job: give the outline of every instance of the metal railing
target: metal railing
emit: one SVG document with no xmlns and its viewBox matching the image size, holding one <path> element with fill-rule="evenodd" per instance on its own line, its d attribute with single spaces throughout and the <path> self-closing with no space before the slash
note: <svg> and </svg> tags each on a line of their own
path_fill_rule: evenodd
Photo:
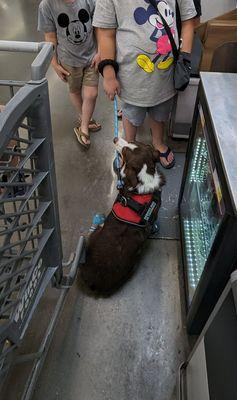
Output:
<svg viewBox="0 0 237 400">
<path fill-rule="evenodd" d="M 0 41 L 0 51 L 40 52 L 31 65 L 31 81 L 27 83 L 19 81 L 0 81 L 0 86 L 9 86 L 9 101 L 2 107 L 0 115 L 0 382 L 4 379 L 10 367 L 15 363 L 30 361 L 34 362 L 33 368 L 25 389 L 22 399 L 30 399 L 35 383 L 48 349 L 59 313 L 65 300 L 66 295 L 75 278 L 78 265 L 84 249 L 84 237 L 80 238 L 74 256 L 67 265 L 68 273 L 64 276 L 61 236 L 59 218 L 50 111 L 47 81 L 44 77 L 49 65 L 53 52 L 53 46 L 48 43 L 33 43 Z M 61 291 L 55 310 L 38 352 L 34 354 L 15 357 L 15 351 L 24 336 L 33 314 L 46 288 L 50 282 Z"/>
</svg>

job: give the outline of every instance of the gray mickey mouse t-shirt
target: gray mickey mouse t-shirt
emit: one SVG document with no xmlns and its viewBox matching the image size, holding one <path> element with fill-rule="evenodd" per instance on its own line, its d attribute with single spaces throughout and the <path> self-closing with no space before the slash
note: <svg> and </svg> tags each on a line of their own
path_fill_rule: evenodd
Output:
<svg viewBox="0 0 237 400">
<path fill-rule="evenodd" d="M 93 23 L 94 27 L 111 29 L 116 27 L 116 58 L 120 68 L 119 73 L 119 79 L 121 83 L 121 99 L 127 103 L 143 107 L 150 107 L 161 103 L 173 97 L 175 93 L 173 78 L 173 63 L 174 61 L 170 42 L 161 20 L 157 13 L 148 0 L 96 0 L 96 5 Z M 178 41 L 177 34 L 175 8 L 175 0 L 158 0 L 157 5 L 161 14 L 166 20 L 175 38 L 176 42 Z M 197 14 L 192 0 L 178 0 L 180 8 L 181 18 L 184 21 L 192 18 Z"/>
<path fill-rule="evenodd" d="M 38 19 L 38 30 L 45 32 L 56 32 L 58 42 L 57 51 L 58 59 L 62 64 L 66 64 L 73 67 L 82 67 L 90 65 L 97 48 L 92 25 L 92 21 L 95 5 L 95 0 L 76 0 L 72 1 L 60 0 L 42 0 L 39 6 Z"/>
</svg>

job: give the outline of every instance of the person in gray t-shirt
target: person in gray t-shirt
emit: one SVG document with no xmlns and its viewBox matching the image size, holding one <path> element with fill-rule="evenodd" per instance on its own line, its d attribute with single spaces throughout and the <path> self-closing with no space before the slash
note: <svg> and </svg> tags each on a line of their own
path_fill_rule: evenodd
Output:
<svg viewBox="0 0 237 400">
<path fill-rule="evenodd" d="M 98 65 L 100 58 L 97 52 L 97 46 L 92 24 L 92 19 L 95 6 L 95 0 L 42 0 L 39 6 L 38 19 L 38 30 L 44 32 L 45 36 L 45 40 L 53 43 L 55 47 L 55 54 L 52 61 L 52 66 L 60 78 L 69 85 L 69 93 L 71 101 L 79 115 L 79 120 L 77 125 L 74 129 L 78 142 L 85 148 L 89 148 L 90 142 L 89 131 L 97 131 L 101 129 L 101 125 L 91 118 L 94 110 L 98 91 Z"/>
<path fill-rule="evenodd" d="M 168 119 L 172 105 L 172 99 L 175 95 L 174 80 L 174 58 L 171 44 L 162 20 L 155 7 L 147 0 L 97 0 L 93 21 L 93 25 L 97 28 L 101 59 L 111 61 L 115 60 L 120 68 L 117 76 L 113 65 L 106 65 L 103 70 L 105 92 L 112 101 L 115 93 L 120 94 L 122 102 L 123 117 L 126 139 L 134 142 L 136 135 L 137 127 L 141 125 L 147 112 L 149 113 L 154 147 L 160 152 L 160 162 L 166 169 L 174 166 L 174 156 L 171 150 L 163 143 L 164 122 Z M 196 11 L 192 0 L 178 0 L 182 23 L 182 50 L 186 55 L 191 52 L 192 44 L 194 23 L 192 19 L 196 16 Z M 178 45 L 178 39 L 175 6 L 175 0 L 156 0 L 157 8 L 169 27 Z"/>
</svg>

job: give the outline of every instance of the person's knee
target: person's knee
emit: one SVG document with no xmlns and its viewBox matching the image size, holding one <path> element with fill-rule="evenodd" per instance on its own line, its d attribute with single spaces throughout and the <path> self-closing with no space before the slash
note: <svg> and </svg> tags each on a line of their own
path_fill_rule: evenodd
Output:
<svg viewBox="0 0 237 400">
<path fill-rule="evenodd" d="M 146 112 L 143 108 L 131 105 L 125 104 L 124 104 L 122 110 L 123 108 L 123 119 L 125 122 L 125 124 L 127 120 L 134 128 L 136 128 L 140 127 L 143 123 L 145 118 Z"/>
<path fill-rule="evenodd" d="M 89 87 L 85 87 L 83 96 L 84 100 L 92 101 L 97 99 L 98 93 L 98 87 L 91 87 L 87 86 Z"/>
<path fill-rule="evenodd" d="M 70 89 L 69 94 L 70 96 L 79 97 L 81 97 L 81 89 L 77 88 L 79 89 L 74 89 L 72 92 Z"/>
</svg>

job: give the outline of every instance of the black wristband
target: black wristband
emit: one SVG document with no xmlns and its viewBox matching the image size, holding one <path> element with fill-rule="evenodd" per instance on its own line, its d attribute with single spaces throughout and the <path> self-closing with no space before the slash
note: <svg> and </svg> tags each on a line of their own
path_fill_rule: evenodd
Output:
<svg viewBox="0 0 237 400">
<path fill-rule="evenodd" d="M 98 66 L 98 70 L 103 77 L 103 71 L 106 66 L 112 66 L 115 72 L 116 75 L 116 77 L 119 70 L 119 66 L 118 64 L 115 60 L 109 59 L 105 59 L 101 61 Z"/>
</svg>

